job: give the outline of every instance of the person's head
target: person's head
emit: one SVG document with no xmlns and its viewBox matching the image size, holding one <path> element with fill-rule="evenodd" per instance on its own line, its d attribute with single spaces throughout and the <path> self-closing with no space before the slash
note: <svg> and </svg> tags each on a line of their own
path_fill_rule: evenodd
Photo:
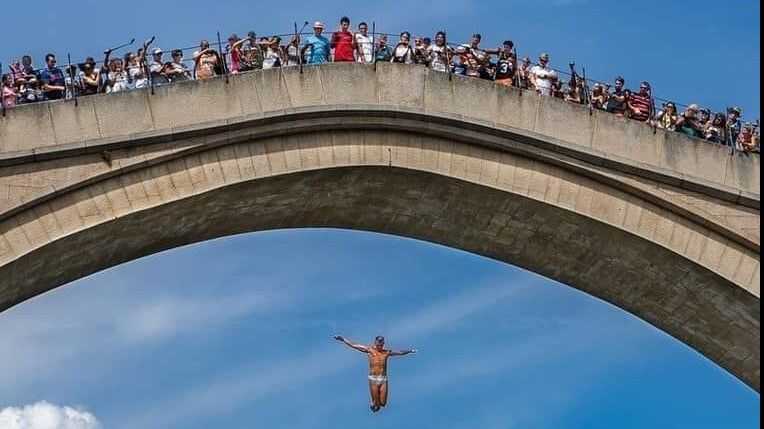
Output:
<svg viewBox="0 0 764 429">
<path fill-rule="evenodd" d="M 539 57 L 539 63 L 540 65 L 545 67 L 549 64 L 550 60 L 550 57 L 548 53 L 542 53 Z"/>
<path fill-rule="evenodd" d="M 424 47 L 429 47 L 432 43 L 432 42 L 431 38 L 427 37 L 425 37 L 422 39 L 422 43 Z"/>
<path fill-rule="evenodd" d="M 400 34 L 400 43 L 406 45 L 408 45 L 410 41 L 411 37 L 411 35 L 409 32 L 405 31 Z"/>
<path fill-rule="evenodd" d="M 350 17 L 345 16 L 341 18 L 340 23 L 340 27 L 343 32 L 347 32 L 351 25 Z"/>
<path fill-rule="evenodd" d="M 599 83 L 597 83 L 593 85 L 592 90 L 592 94 L 596 96 L 599 95 L 601 95 L 604 91 L 604 86 Z"/>
<path fill-rule="evenodd" d="M 688 118 L 696 118 L 700 110 L 699 106 L 696 104 L 692 104 L 687 107 L 687 108 L 684 115 Z"/>
<path fill-rule="evenodd" d="M 382 35 L 378 40 L 378 43 L 380 47 L 384 47 L 388 44 L 387 43 L 388 40 L 386 35 Z"/>
<path fill-rule="evenodd" d="M 163 52 L 161 48 L 157 48 L 152 51 L 152 55 L 155 62 L 161 63 L 162 61 L 163 56 Z"/>
<path fill-rule="evenodd" d="M 738 107 L 733 107 L 728 109 L 728 116 L 731 120 L 735 121 L 739 119 L 742 115 L 742 109 Z"/>
<path fill-rule="evenodd" d="M 123 69 L 123 62 L 120 58 L 115 58 L 111 60 L 109 64 L 109 68 L 111 72 L 121 72 Z"/>
<path fill-rule="evenodd" d="M 227 41 L 228 41 L 229 46 L 233 46 L 235 44 L 240 40 L 237 34 L 234 33 L 229 36 Z"/>
<path fill-rule="evenodd" d="M 672 114 L 676 114 L 677 110 L 676 104 L 673 102 L 667 102 L 664 107 L 665 111 L 668 113 Z"/>
<path fill-rule="evenodd" d="M 280 46 L 281 42 L 282 39 L 278 36 L 274 36 L 271 40 L 270 38 L 270 46 L 273 48 L 277 48 Z"/>
<path fill-rule="evenodd" d="M 699 111 L 699 119 L 704 123 L 709 121 L 711 117 L 711 112 L 709 109 L 705 108 Z"/>
<path fill-rule="evenodd" d="M 514 42 L 510 40 L 507 40 L 503 42 L 503 44 L 502 49 L 504 54 L 509 55 L 511 54 L 514 48 Z"/>
<path fill-rule="evenodd" d="M 649 82 L 646 81 L 642 81 L 640 85 L 640 95 L 647 96 L 651 95 L 651 86 Z"/>
<path fill-rule="evenodd" d="M 315 22 L 313 27 L 314 31 L 314 33 L 316 36 L 320 36 L 323 32 L 325 27 L 323 23 L 318 21 L 316 22 Z"/>
<path fill-rule="evenodd" d="M 53 54 L 50 53 L 45 56 L 45 60 L 46 64 L 49 68 L 51 68 L 55 67 L 57 62 L 54 54 Z"/>
<path fill-rule="evenodd" d="M 383 350 L 385 345 L 385 338 L 382 336 L 377 336 L 374 341 L 374 348 L 379 351 Z"/>
<path fill-rule="evenodd" d="M 530 66 L 531 62 L 531 61 L 529 57 L 524 57 L 522 61 L 523 66 L 526 67 L 526 68 Z"/>
<path fill-rule="evenodd" d="M 257 38 L 256 32 L 252 31 L 249 31 L 247 35 L 248 40 L 249 39 L 253 39 L 253 40 Z"/>
<path fill-rule="evenodd" d="M 210 48 L 210 44 L 209 41 L 205 40 L 201 40 L 199 46 L 201 52 Z"/>
<path fill-rule="evenodd" d="M 32 57 L 28 55 L 24 55 L 22 58 L 22 65 L 26 66 L 28 67 L 32 65 Z"/>
<path fill-rule="evenodd" d="M 124 66 L 129 66 L 136 61 L 137 61 L 137 55 L 132 52 L 127 52 L 124 56 Z"/>
<path fill-rule="evenodd" d="M 93 73 L 94 69 L 93 64 L 89 63 L 86 59 L 86 62 L 85 62 L 80 65 L 80 69 L 84 74 L 89 75 Z"/>
<path fill-rule="evenodd" d="M 182 50 L 178 49 L 174 49 L 176 50 L 173 50 L 171 55 L 174 63 L 181 63 L 183 59 L 183 54 Z"/>
<path fill-rule="evenodd" d="M 620 76 L 615 79 L 615 88 L 618 92 L 622 91 L 625 85 L 625 79 L 622 77 Z"/>
<path fill-rule="evenodd" d="M 368 32 L 368 25 L 366 22 L 362 22 L 358 25 L 358 29 L 359 33 L 363 35 L 363 36 L 367 36 Z"/>
<path fill-rule="evenodd" d="M 476 33 L 472 35 L 470 42 L 471 47 L 474 48 L 478 48 L 482 40 L 482 35 L 477 33 Z"/>
<path fill-rule="evenodd" d="M 724 125 L 724 121 L 725 119 L 723 114 L 719 113 L 715 113 L 713 118 L 712 123 L 715 126 L 720 127 Z"/>
<path fill-rule="evenodd" d="M 3 86 L 7 86 L 10 87 L 11 85 L 11 78 L 10 74 L 3 74 L 0 81 L 1 81 Z"/>
<path fill-rule="evenodd" d="M 87 57 L 85 60 L 84 64 L 90 64 L 94 68 L 96 64 L 96 62 L 94 58 L 92 57 Z"/>
<path fill-rule="evenodd" d="M 446 36 L 445 32 L 441 31 L 440 31 L 436 33 L 435 40 L 435 44 L 440 47 L 444 46 L 446 42 Z"/>
</svg>

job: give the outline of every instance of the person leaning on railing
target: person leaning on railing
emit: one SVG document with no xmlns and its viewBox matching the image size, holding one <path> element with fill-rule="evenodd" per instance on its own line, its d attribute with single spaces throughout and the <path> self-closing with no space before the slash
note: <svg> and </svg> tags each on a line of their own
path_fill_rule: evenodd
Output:
<svg viewBox="0 0 764 429">
<path fill-rule="evenodd" d="M 546 96 L 552 96 L 555 82 L 557 82 L 559 78 L 557 73 L 550 65 L 550 56 L 546 53 L 542 53 L 539 57 L 539 63 L 531 68 L 530 73 L 530 80 L 532 87 L 536 90 L 539 95 Z"/>
<path fill-rule="evenodd" d="M 13 84 L 12 76 L 9 74 L 3 74 L 1 79 L 2 85 L 1 91 L 2 91 L 0 100 L 3 108 L 12 108 L 16 106 L 18 98 L 18 95 L 15 88 Z"/>
<path fill-rule="evenodd" d="M 56 56 L 52 54 L 46 54 L 46 68 L 40 72 L 40 82 L 42 83 L 41 88 L 44 94 L 45 100 L 60 100 L 65 98 L 66 94 L 66 79 L 63 71 L 56 65 L 57 63 Z"/>
<path fill-rule="evenodd" d="M 706 125 L 704 129 L 704 138 L 710 142 L 720 144 L 724 144 L 725 122 L 725 116 L 721 113 L 715 113 L 713 117 Z"/>
<path fill-rule="evenodd" d="M 663 109 L 658 113 L 656 119 L 658 127 L 665 130 L 670 131 L 677 131 L 677 123 L 679 119 L 678 111 L 675 102 L 668 102 L 663 105 Z"/>
<path fill-rule="evenodd" d="M 375 55 L 375 62 L 390 62 L 392 58 L 393 54 L 392 48 L 388 44 L 388 39 L 386 35 L 381 35 L 378 40 Z"/>
<path fill-rule="evenodd" d="M 324 64 L 330 60 L 331 50 L 331 41 L 326 38 L 323 34 L 325 27 L 322 22 L 316 21 L 313 26 L 314 34 L 306 38 L 304 47 L 301 54 L 307 58 L 307 63 L 313 65 Z"/>
<path fill-rule="evenodd" d="M 389 62 L 403 64 L 414 64 L 414 58 L 415 54 L 414 49 L 410 44 L 411 38 L 411 33 L 405 31 L 400 34 L 399 42 L 392 51 L 392 58 Z"/>
<path fill-rule="evenodd" d="M 203 39 L 200 43 L 199 51 L 194 52 L 195 70 L 195 75 L 197 80 L 206 80 L 222 74 L 224 73 L 222 61 L 219 53 L 215 50 L 211 48 L 209 42 Z"/>
<path fill-rule="evenodd" d="M 345 16 L 340 19 L 340 27 L 337 31 L 333 33 L 330 45 L 332 53 L 333 62 L 355 62 L 356 60 L 355 52 L 357 48 L 355 45 L 355 36 L 349 31 L 351 24 L 350 18 Z"/>
<path fill-rule="evenodd" d="M 679 117 L 676 124 L 677 131 L 690 137 L 701 137 L 703 127 L 699 120 L 699 113 L 700 107 L 696 104 L 691 104 Z"/>
<path fill-rule="evenodd" d="M 171 83 L 186 81 L 191 80 L 192 76 L 190 71 L 183 61 L 183 51 L 179 49 L 174 49 L 171 54 L 173 60 L 167 65 L 165 74 Z"/>
<path fill-rule="evenodd" d="M 644 81 L 640 85 L 640 90 L 636 93 L 631 93 L 627 101 L 629 117 L 631 119 L 642 122 L 647 122 L 653 115 L 653 108 L 651 86 L 648 82 Z"/>
</svg>

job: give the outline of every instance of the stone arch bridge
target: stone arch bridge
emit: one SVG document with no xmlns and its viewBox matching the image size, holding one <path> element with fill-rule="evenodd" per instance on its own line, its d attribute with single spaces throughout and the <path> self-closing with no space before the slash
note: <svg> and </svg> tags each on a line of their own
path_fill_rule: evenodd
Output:
<svg viewBox="0 0 764 429">
<path fill-rule="evenodd" d="M 0 120 L 0 311 L 96 271 L 163 250 L 226 235 L 277 228 L 336 227 L 389 233 L 431 241 L 504 261 L 568 284 L 634 314 L 688 344 L 759 392 L 760 382 L 760 156 L 729 153 L 727 149 L 652 128 L 579 106 L 478 80 L 454 77 L 413 66 L 382 64 L 374 66 L 334 64 L 304 69 L 277 69 L 158 88 L 155 94 L 139 91 L 60 102 L 20 106 Z"/>
</svg>

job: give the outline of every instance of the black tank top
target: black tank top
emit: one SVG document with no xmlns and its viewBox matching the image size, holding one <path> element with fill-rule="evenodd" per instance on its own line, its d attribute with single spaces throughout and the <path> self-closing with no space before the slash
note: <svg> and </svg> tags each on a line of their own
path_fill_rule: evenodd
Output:
<svg viewBox="0 0 764 429">
<path fill-rule="evenodd" d="M 514 67 L 514 63 L 509 59 L 500 59 L 497 65 L 496 76 L 496 80 L 501 80 L 510 79 L 514 77 L 515 73 Z"/>
</svg>

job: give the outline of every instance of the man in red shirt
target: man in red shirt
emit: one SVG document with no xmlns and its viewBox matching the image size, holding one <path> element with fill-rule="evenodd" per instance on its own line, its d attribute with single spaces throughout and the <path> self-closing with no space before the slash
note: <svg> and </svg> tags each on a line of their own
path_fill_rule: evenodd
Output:
<svg viewBox="0 0 764 429">
<path fill-rule="evenodd" d="M 355 51 L 353 34 L 349 30 L 351 23 L 349 17 L 343 17 L 340 22 L 340 31 L 334 33 L 331 40 L 331 47 L 334 52 L 334 62 L 355 62 L 355 58 L 354 53 Z"/>
</svg>

